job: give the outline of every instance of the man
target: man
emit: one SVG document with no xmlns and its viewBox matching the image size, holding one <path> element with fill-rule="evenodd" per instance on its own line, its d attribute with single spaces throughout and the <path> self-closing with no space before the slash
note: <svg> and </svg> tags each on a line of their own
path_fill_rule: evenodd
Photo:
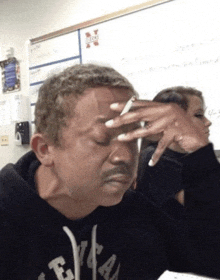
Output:
<svg viewBox="0 0 220 280">
<path fill-rule="evenodd" d="M 36 130 L 31 140 L 32 151 L 23 156 L 16 164 L 9 164 L 0 172 L 0 271 L 2 279 L 12 280 L 55 279 L 63 280 L 78 279 L 157 279 L 165 270 L 188 271 L 216 277 L 220 275 L 218 262 L 220 249 L 220 223 L 214 221 L 213 214 L 218 222 L 220 215 L 219 202 L 219 165 L 214 155 L 212 147 L 196 129 L 181 109 L 172 105 L 167 105 L 138 100 L 134 102 L 130 113 L 119 115 L 127 102 L 136 93 L 132 85 L 122 76 L 111 68 L 92 65 L 76 65 L 47 80 L 41 88 L 36 106 L 35 117 Z M 173 141 L 190 154 L 186 157 L 183 179 L 187 181 L 194 201 L 186 212 L 187 217 L 179 220 L 172 220 L 153 206 L 140 195 L 130 189 L 136 177 L 138 162 L 138 153 L 137 138 L 148 137 L 162 132 L 162 137 L 150 164 L 154 166 L 167 146 Z M 147 121 L 147 126 L 141 128 L 140 121 Z M 198 180 L 195 184 L 196 192 L 193 187 L 195 176 Z M 203 161 L 208 160 L 208 164 Z"/>
</svg>

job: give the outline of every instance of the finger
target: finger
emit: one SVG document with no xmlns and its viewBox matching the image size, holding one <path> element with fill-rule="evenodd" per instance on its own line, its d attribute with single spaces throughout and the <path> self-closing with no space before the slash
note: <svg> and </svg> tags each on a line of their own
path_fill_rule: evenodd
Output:
<svg viewBox="0 0 220 280">
<path fill-rule="evenodd" d="M 114 118 L 114 119 L 109 120 L 104 124 L 109 128 L 115 128 L 128 124 L 144 121 L 147 120 L 141 114 L 141 112 L 129 112 L 124 114 Z"/>
<path fill-rule="evenodd" d="M 124 114 L 116 117 L 113 119 L 106 122 L 105 125 L 110 128 L 115 128 L 119 127 L 123 125 L 129 124 L 142 121 L 146 122 L 146 121 L 150 122 L 154 121 L 158 119 L 162 119 L 162 120 L 167 117 L 169 118 L 169 123 L 175 119 L 177 115 L 175 110 L 172 110 L 172 107 L 168 104 L 163 104 L 158 105 L 159 103 L 152 105 L 153 102 L 148 102 L 149 106 L 139 107 L 135 108 L 127 113 Z"/>
<path fill-rule="evenodd" d="M 165 108 L 164 106 L 162 110 L 158 110 L 160 109 L 156 107 L 143 107 L 145 108 L 140 108 L 136 111 L 129 112 L 122 115 L 116 117 L 106 122 L 105 125 L 109 128 L 116 128 L 125 125 L 133 123 L 143 122 L 147 122 L 149 124 L 148 125 L 157 120 L 160 120 L 162 126 L 165 127 L 171 123 L 175 121 L 174 120 L 175 115 L 169 114 L 167 114 L 166 106 Z"/>
<path fill-rule="evenodd" d="M 161 106 L 161 103 L 155 102 L 148 100 L 142 100 L 138 99 L 138 100 L 136 99 L 132 104 L 131 112 L 133 110 L 135 110 L 142 107 L 146 107 Z M 116 112 L 121 112 L 124 108 L 126 104 L 125 102 L 122 102 L 118 103 L 112 103 L 110 106 L 111 110 L 118 111 Z"/>
<path fill-rule="evenodd" d="M 164 134 L 164 135 L 159 141 L 157 147 L 148 164 L 150 166 L 155 166 L 164 152 L 170 145 L 174 140 L 175 139 L 175 135 L 169 134 Z"/>
<path fill-rule="evenodd" d="M 165 116 L 163 119 L 159 119 L 155 121 L 151 122 L 147 122 L 144 127 L 141 127 L 123 134 L 121 134 L 118 136 L 118 140 L 123 141 L 130 141 L 134 140 L 138 138 L 148 138 L 146 137 L 157 135 L 167 129 L 167 127 L 171 125 L 172 124 L 172 120 L 170 120 L 169 116 Z"/>
</svg>

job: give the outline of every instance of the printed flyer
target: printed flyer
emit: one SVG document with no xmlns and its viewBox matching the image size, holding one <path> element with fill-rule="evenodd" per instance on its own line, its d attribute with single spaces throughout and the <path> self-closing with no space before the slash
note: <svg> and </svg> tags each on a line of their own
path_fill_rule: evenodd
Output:
<svg viewBox="0 0 220 280">
<path fill-rule="evenodd" d="M 13 57 L 6 60 L 0 62 L 0 64 L 2 72 L 2 89 L 3 93 L 7 93 L 20 90 L 20 68 L 19 63 L 17 59 Z"/>
</svg>

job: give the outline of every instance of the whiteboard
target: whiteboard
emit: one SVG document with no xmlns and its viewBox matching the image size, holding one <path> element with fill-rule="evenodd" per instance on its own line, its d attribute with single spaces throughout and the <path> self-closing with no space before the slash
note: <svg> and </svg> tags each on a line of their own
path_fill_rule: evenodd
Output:
<svg viewBox="0 0 220 280">
<path fill-rule="evenodd" d="M 219 76 L 220 70 L 220 19 L 219 15 L 220 5 L 220 0 L 175 0 L 166 1 L 162 4 L 153 6 L 149 8 L 145 8 L 103 21 L 97 21 L 93 24 L 85 25 L 66 34 L 40 41 L 31 41 L 29 54 L 30 58 L 30 66 L 29 70 L 30 80 L 30 92 L 32 112 L 37 98 L 38 89 L 47 76 L 75 63 L 96 63 L 111 66 L 117 70 L 130 80 L 142 99 L 151 99 L 162 89 L 173 86 L 190 86 L 202 91 L 206 102 L 206 114 L 212 123 L 210 130 L 210 139 L 216 151 L 220 149 L 220 143 L 218 139 L 220 123 L 220 80 Z M 151 2 L 158 3 L 162 2 L 155 0 Z"/>
</svg>

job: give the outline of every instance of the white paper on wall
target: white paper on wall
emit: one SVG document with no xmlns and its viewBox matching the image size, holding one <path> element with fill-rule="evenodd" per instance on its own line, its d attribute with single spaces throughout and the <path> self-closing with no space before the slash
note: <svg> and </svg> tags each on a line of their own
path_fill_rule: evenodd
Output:
<svg viewBox="0 0 220 280">
<path fill-rule="evenodd" d="M 7 125 L 11 124 L 11 114 L 10 101 L 8 100 L 0 100 L 0 126 Z"/>
</svg>

